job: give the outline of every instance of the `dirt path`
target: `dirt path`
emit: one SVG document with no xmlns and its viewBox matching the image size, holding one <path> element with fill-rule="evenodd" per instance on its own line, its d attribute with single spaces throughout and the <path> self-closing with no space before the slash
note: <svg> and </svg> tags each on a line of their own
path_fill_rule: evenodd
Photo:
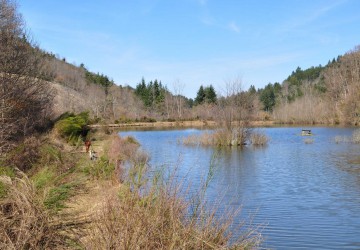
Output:
<svg viewBox="0 0 360 250">
<path fill-rule="evenodd" d="M 99 211 L 100 211 L 108 197 L 116 195 L 120 187 L 120 183 L 114 180 L 101 180 L 93 179 L 85 174 L 83 173 L 76 177 L 81 184 L 75 195 L 68 200 L 65 205 L 67 207 L 61 211 L 60 217 L 65 223 L 70 221 L 76 224 L 82 225 L 83 229 L 87 228 L 91 228 L 91 224 Z M 108 143 L 108 139 L 100 139 L 98 140 L 92 141 L 91 149 L 95 151 L 100 158 L 105 153 Z M 96 162 L 91 161 L 85 150 L 85 146 L 83 146 L 73 153 L 86 155 L 86 158 L 82 162 L 83 165 L 89 164 L 93 164 Z M 86 241 L 86 232 L 81 240 L 82 242 Z M 82 165 L 76 167 L 82 169 Z"/>
</svg>

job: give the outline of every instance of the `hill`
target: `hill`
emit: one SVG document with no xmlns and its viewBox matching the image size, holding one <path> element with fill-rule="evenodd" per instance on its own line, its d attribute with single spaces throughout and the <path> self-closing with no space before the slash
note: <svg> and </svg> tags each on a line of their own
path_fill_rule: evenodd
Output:
<svg viewBox="0 0 360 250">
<path fill-rule="evenodd" d="M 303 70 L 299 67 L 294 71 L 281 83 L 268 84 L 265 88 L 258 90 L 258 95 L 263 105 L 263 109 L 267 111 L 271 115 L 274 120 L 284 123 L 341 124 L 359 124 L 360 118 L 360 47 L 358 46 L 347 53 L 332 60 L 325 66 L 318 66 Z"/>
<path fill-rule="evenodd" d="M 91 116 L 111 122 L 127 122 L 132 121 L 193 119 L 216 120 L 216 116 L 220 116 L 221 98 L 228 98 L 232 95 L 222 97 L 219 93 L 217 102 L 199 104 L 180 95 L 173 94 L 158 80 L 151 81 L 146 84 L 143 78 L 139 83 L 136 89 L 126 86 L 119 86 L 108 79 L 108 84 L 102 84 L 101 80 L 95 81 L 96 77 L 107 79 L 109 77 L 87 71 L 84 65 L 76 66 L 59 59 L 51 55 L 47 55 L 44 79 L 48 80 L 56 91 L 54 107 L 54 117 L 68 111 L 76 113 L 90 111 Z M 242 99 L 246 97 L 252 99 L 247 101 L 251 108 L 249 118 L 255 120 L 269 119 L 282 123 L 338 124 L 358 124 L 360 120 L 360 49 L 357 47 L 347 53 L 332 60 L 325 66 L 315 66 L 304 70 L 299 67 L 295 70 L 281 83 L 270 83 L 263 88 L 256 90 L 253 86 L 248 90 L 239 89 L 239 93 L 244 93 Z M 146 95 L 144 98 L 144 90 L 147 90 Z M 91 74 L 92 78 L 86 77 Z"/>
</svg>

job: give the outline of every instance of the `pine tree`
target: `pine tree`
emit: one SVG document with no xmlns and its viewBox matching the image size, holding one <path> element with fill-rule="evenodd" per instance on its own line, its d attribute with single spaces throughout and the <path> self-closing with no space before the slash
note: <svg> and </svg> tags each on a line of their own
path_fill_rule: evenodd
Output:
<svg viewBox="0 0 360 250">
<path fill-rule="evenodd" d="M 212 85 L 208 86 L 210 87 L 206 87 L 204 91 L 205 95 L 205 101 L 208 103 L 216 103 L 217 99 L 217 97 L 214 89 Z"/>
<path fill-rule="evenodd" d="M 205 92 L 203 86 L 201 85 L 197 93 L 197 95 L 195 99 L 195 105 L 198 105 L 203 103 L 205 99 Z"/>
</svg>

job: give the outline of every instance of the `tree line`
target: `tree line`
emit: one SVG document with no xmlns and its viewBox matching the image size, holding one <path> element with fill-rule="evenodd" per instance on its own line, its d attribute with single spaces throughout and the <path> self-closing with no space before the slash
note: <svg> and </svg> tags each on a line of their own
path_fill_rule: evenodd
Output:
<svg viewBox="0 0 360 250">
<path fill-rule="evenodd" d="M 166 87 L 162 85 L 161 81 L 156 80 L 146 83 L 144 78 L 142 78 L 141 82 L 137 84 L 134 92 L 142 101 L 145 107 L 158 107 L 165 102 L 165 94 L 169 92 Z"/>
</svg>

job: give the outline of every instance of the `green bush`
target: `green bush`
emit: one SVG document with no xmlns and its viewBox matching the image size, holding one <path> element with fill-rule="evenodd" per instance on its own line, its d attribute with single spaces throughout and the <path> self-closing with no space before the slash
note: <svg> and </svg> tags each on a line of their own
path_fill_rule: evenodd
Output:
<svg viewBox="0 0 360 250">
<path fill-rule="evenodd" d="M 89 114 L 88 112 L 84 112 L 77 115 L 69 114 L 64 118 L 59 120 L 55 125 L 56 130 L 57 130 L 61 137 L 69 139 L 74 138 L 79 138 L 80 136 L 85 137 L 89 129 L 87 125 L 89 124 Z"/>
</svg>

